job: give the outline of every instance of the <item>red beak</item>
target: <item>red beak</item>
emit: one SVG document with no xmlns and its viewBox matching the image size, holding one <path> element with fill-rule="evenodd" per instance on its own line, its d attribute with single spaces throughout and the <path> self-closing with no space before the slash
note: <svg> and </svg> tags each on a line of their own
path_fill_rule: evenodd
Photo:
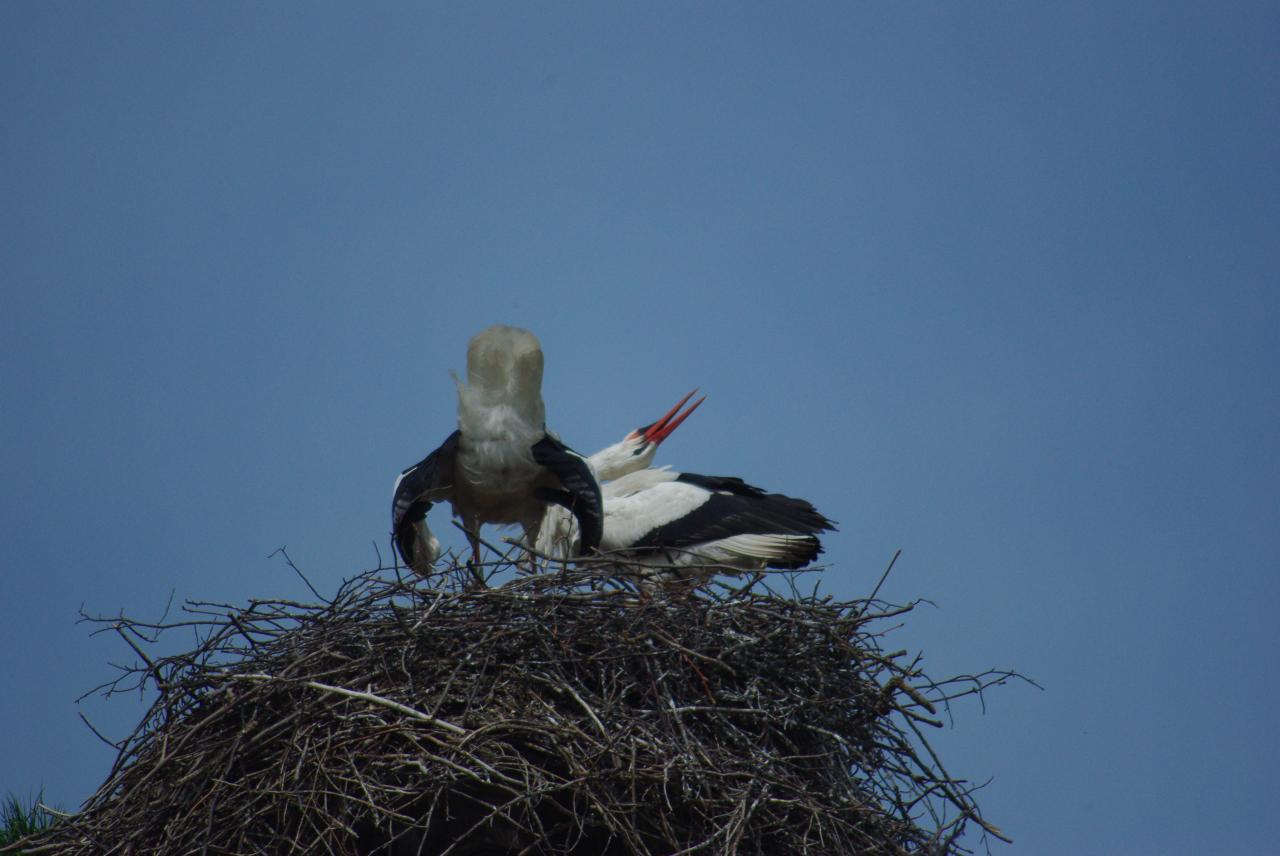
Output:
<svg viewBox="0 0 1280 856">
<path fill-rule="evenodd" d="M 677 413 L 698 390 L 694 389 L 681 400 L 659 420 L 635 431 L 650 443 L 659 444 L 664 440 L 706 399 L 705 395 L 677 417 Z"/>
</svg>

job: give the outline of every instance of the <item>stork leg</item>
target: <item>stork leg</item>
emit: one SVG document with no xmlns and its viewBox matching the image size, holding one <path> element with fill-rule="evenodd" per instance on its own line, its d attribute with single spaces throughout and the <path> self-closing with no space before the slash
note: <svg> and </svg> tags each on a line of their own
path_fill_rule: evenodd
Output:
<svg viewBox="0 0 1280 856">
<path fill-rule="evenodd" d="M 468 563 L 468 569 L 472 576 L 475 587 L 480 588 L 487 588 L 487 582 L 482 569 L 479 547 L 473 544 L 471 558 Z"/>
<path fill-rule="evenodd" d="M 524 538 L 523 543 L 531 548 L 537 545 L 543 517 L 539 516 L 522 522 Z M 537 557 L 526 548 L 523 558 L 518 564 L 526 574 L 535 574 L 539 572 Z"/>
<path fill-rule="evenodd" d="M 472 574 L 474 586 L 478 588 L 487 588 L 487 583 L 481 565 L 481 548 L 478 530 L 480 524 L 479 520 L 465 519 L 464 528 L 471 550 L 471 557 L 467 564 L 468 571 Z"/>
</svg>

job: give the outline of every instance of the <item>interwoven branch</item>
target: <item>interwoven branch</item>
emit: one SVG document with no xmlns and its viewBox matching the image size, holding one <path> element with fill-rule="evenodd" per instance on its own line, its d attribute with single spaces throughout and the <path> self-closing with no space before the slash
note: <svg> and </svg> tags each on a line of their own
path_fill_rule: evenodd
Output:
<svg viewBox="0 0 1280 856">
<path fill-rule="evenodd" d="M 969 783 L 946 775 L 922 733 L 949 702 L 1017 676 L 997 671 L 945 681 L 929 680 L 905 653 L 884 651 L 882 636 L 907 609 L 872 599 L 842 603 L 794 592 L 776 593 L 762 577 L 743 587 L 655 593 L 639 590 L 613 567 L 518 576 L 499 588 L 466 589 L 467 571 L 454 566 L 431 586 L 373 570 L 348 581 L 330 602 L 253 601 L 246 607 L 188 602 L 184 619 L 150 624 L 121 617 L 89 620 L 124 636 L 139 658 L 105 692 L 150 687 L 157 696 L 145 719 L 125 741 L 109 777 L 80 813 L 28 848 L 28 853 L 105 854 L 417 853 L 426 854 L 816 854 L 964 852 L 958 842 L 969 825 L 1000 836 L 980 815 Z M 167 657 L 145 651 L 167 632 L 195 626 L 201 639 L 193 650 Z"/>
</svg>

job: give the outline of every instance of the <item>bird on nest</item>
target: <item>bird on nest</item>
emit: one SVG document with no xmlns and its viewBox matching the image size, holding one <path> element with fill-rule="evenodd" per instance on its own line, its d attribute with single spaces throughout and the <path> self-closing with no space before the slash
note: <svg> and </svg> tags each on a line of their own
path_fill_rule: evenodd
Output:
<svg viewBox="0 0 1280 856">
<path fill-rule="evenodd" d="M 568 508 L 581 534 L 577 549 L 588 556 L 599 546 L 603 516 L 600 486 L 588 462 L 547 430 L 541 390 L 544 356 L 537 338 L 527 330 L 496 324 L 475 335 L 468 344 L 466 383 L 453 374 L 458 393 L 458 427 L 438 448 L 400 474 L 393 491 L 392 532 L 395 545 L 405 563 L 419 575 L 428 575 L 442 548 L 427 524 L 427 513 L 436 502 L 450 501 L 454 516 L 459 518 L 471 546 L 471 571 L 482 584 L 479 528 L 485 524 L 519 524 L 527 546 L 536 545 L 547 506 L 553 502 Z"/>
<path fill-rule="evenodd" d="M 630 432 L 624 439 L 586 458 L 602 486 L 603 521 L 598 546 L 602 553 L 621 557 L 629 564 L 653 568 L 646 578 L 657 581 L 705 581 L 716 573 L 802 568 L 823 552 L 819 534 L 833 530 L 835 525 L 806 500 L 768 492 L 736 477 L 703 475 L 650 467 L 658 446 L 705 400 L 705 396 L 679 415 L 680 408 L 694 395 L 689 393 L 659 421 Z M 541 554 L 562 557 L 585 554 L 575 547 L 576 529 L 566 502 L 547 510 L 538 545 Z"/>
</svg>

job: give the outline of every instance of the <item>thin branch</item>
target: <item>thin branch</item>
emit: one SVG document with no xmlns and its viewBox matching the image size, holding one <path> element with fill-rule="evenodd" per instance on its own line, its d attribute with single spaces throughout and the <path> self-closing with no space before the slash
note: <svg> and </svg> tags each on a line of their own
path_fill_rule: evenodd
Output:
<svg viewBox="0 0 1280 856">
<path fill-rule="evenodd" d="M 1021 675 L 994 670 L 938 680 L 925 674 L 919 657 L 886 642 L 913 607 L 878 600 L 892 560 L 869 598 L 840 602 L 799 572 L 761 573 L 744 584 L 720 585 L 713 568 L 691 570 L 696 584 L 670 589 L 641 585 L 656 569 L 603 556 L 558 563 L 554 573 L 519 575 L 497 588 L 472 588 L 469 568 L 456 557 L 425 582 L 380 566 L 343 583 L 332 597 L 312 603 L 256 598 L 243 606 L 188 601 L 177 620 L 82 615 L 93 631 L 118 635 L 134 656 L 96 690 L 108 695 L 154 687 L 149 709 L 129 737 L 112 744 L 118 755 L 105 781 L 80 811 L 25 848 L 62 854 L 199 853 L 205 847 L 245 853 L 386 852 L 390 843 L 425 856 L 482 852 L 561 854 L 754 853 L 964 853 L 973 836 L 1005 838 L 979 811 L 972 783 L 951 777 L 923 735 L 956 705 Z M 174 633 L 195 635 L 194 648 L 171 654 Z M 509 555 L 483 564 L 493 574 L 516 570 Z"/>
</svg>

